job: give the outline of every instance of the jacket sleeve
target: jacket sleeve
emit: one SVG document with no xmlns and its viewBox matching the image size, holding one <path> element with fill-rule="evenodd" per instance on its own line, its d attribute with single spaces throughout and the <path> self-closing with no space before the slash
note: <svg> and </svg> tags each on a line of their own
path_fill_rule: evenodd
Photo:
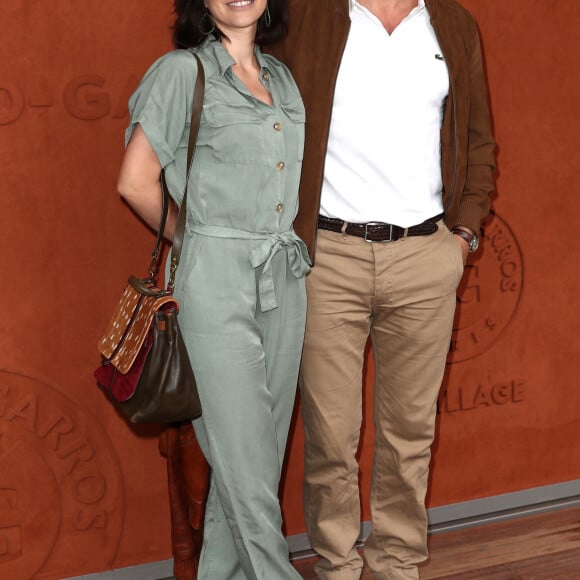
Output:
<svg viewBox="0 0 580 580">
<path fill-rule="evenodd" d="M 484 70 L 480 39 L 475 22 L 471 20 L 472 32 L 472 42 L 470 60 L 470 106 L 468 132 L 467 170 L 465 184 L 460 200 L 457 217 L 457 224 L 467 226 L 475 232 L 479 232 L 482 220 L 488 215 L 490 207 L 490 197 L 494 189 L 494 178 L 495 164 L 494 160 L 495 142 L 493 137 L 490 112 L 489 108 L 487 84 Z"/>
</svg>

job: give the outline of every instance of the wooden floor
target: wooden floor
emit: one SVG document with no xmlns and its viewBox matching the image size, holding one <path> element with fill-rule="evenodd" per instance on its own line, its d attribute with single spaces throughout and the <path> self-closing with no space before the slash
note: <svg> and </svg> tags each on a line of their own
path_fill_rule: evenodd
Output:
<svg viewBox="0 0 580 580">
<path fill-rule="evenodd" d="M 492 579 L 497 580 L 567 580 L 580 579 L 580 507 L 576 507 L 489 525 L 473 527 L 465 530 L 432 535 L 429 540 L 431 556 L 429 562 L 420 568 L 421 580 L 437 579 L 456 580 Z M 316 560 L 311 558 L 294 562 L 296 568 L 305 580 L 314 580 L 313 566 Z M 372 580 L 372 574 L 365 568 L 362 579 Z"/>
</svg>

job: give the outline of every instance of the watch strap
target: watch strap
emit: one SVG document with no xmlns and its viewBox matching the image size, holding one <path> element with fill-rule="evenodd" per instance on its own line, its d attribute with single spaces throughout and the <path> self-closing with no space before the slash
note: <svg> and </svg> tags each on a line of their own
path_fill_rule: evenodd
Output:
<svg viewBox="0 0 580 580">
<path fill-rule="evenodd" d="M 452 233 L 459 236 L 464 239 L 467 243 L 469 247 L 469 253 L 471 253 L 477 249 L 478 243 L 478 239 L 476 234 L 463 228 L 456 227 L 452 229 Z"/>
</svg>

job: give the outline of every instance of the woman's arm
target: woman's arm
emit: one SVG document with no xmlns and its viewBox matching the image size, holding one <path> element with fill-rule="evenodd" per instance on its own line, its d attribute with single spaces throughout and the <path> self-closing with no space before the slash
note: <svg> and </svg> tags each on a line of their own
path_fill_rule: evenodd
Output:
<svg viewBox="0 0 580 580">
<path fill-rule="evenodd" d="M 127 146 L 121 167 L 117 185 L 117 189 L 121 196 L 140 217 L 151 227 L 156 230 L 159 225 L 162 203 L 162 194 L 160 178 L 161 165 L 142 128 L 139 124 L 135 129 Z M 174 206 L 170 204 L 164 235 L 168 240 L 172 240 L 177 213 Z"/>
</svg>

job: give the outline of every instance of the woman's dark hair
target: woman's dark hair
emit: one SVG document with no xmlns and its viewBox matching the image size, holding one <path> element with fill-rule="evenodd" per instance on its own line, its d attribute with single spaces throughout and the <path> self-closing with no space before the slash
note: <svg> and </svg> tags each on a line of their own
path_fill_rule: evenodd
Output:
<svg viewBox="0 0 580 580">
<path fill-rule="evenodd" d="M 199 46 L 208 36 L 207 32 L 213 25 L 213 19 L 209 20 L 204 0 L 174 0 L 174 10 L 176 18 L 173 28 L 173 42 L 176 48 L 190 48 Z M 271 25 L 267 27 L 265 16 L 261 16 L 258 22 L 256 36 L 256 44 L 261 45 L 272 44 L 283 38 L 286 33 L 288 24 L 288 13 L 287 0 L 268 0 L 267 4 L 271 19 Z M 217 40 L 227 38 L 216 26 L 209 36 Z"/>
</svg>

